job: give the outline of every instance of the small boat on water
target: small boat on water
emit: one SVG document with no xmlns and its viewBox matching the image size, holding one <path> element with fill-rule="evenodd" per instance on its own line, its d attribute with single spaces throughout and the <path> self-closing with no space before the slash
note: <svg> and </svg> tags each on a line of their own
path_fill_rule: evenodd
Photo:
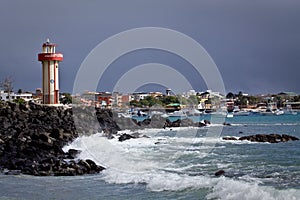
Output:
<svg viewBox="0 0 300 200">
<path fill-rule="evenodd" d="M 273 111 L 268 109 L 266 111 L 262 111 L 261 114 L 261 115 L 266 116 L 278 115 L 276 116 L 281 115 L 285 114 L 283 110 L 277 110 Z"/>
<path fill-rule="evenodd" d="M 286 113 L 282 110 L 276 110 L 275 113 L 275 115 L 282 115 Z"/>
<path fill-rule="evenodd" d="M 169 116 L 169 115 L 165 113 L 166 114 L 162 114 L 161 117 L 166 118 L 170 117 Z"/>
<path fill-rule="evenodd" d="M 238 106 L 234 106 L 234 108 L 232 112 L 233 116 L 247 116 L 251 113 L 250 112 L 243 110 L 241 110 Z"/>
<path fill-rule="evenodd" d="M 268 107 L 265 111 L 261 111 L 260 114 L 264 116 L 270 116 L 275 115 L 275 112 L 273 111 L 269 108 Z"/>
<path fill-rule="evenodd" d="M 237 112 L 234 112 L 233 115 L 235 116 L 249 116 L 250 114 L 250 112 L 242 110 L 241 110 Z"/>
<path fill-rule="evenodd" d="M 261 115 L 268 116 L 276 115 L 280 115 L 284 114 L 284 112 L 278 109 L 276 104 L 275 102 L 271 102 L 267 104 L 267 106 L 266 110 L 262 111 L 261 110 Z"/>
<path fill-rule="evenodd" d="M 231 112 L 227 113 L 226 117 L 229 118 L 233 118 L 234 116 L 235 115 Z"/>
<path fill-rule="evenodd" d="M 187 114 L 182 110 L 178 110 L 180 111 L 175 111 L 171 113 L 167 114 L 170 116 L 168 117 L 187 117 Z"/>
<path fill-rule="evenodd" d="M 155 115 L 158 115 L 164 118 L 168 118 L 170 116 L 164 112 L 160 111 L 151 111 L 150 116 L 150 118 Z"/>
<path fill-rule="evenodd" d="M 287 114 L 293 115 L 297 115 L 299 113 L 297 111 L 293 110 L 291 105 L 287 105 L 285 109 L 284 108 L 284 113 Z"/>
</svg>

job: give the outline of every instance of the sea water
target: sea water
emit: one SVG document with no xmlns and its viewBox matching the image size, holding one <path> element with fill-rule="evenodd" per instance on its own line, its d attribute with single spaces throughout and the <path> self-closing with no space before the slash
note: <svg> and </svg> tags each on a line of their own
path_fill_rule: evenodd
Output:
<svg viewBox="0 0 300 200">
<path fill-rule="evenodd" d="M 236 116 L 232 118 L 223 119 L 232 126 L 225 126 L 221 123 L 212 124 L 208 127 L 196 128 L 148 129 L 132 131 L 120 131 L 120 134 L 137 132 L 148 137 L 144 137 L 119 142 L 117 138 L 108 140 L 100 133 L 89 136 L 83 135 L 64 148 L 65 152 L 70 148 L 81 149 L 78 159 L 92 159 L 107 168 L 101 174 L 72 177 L 38 177 L 21 175 L 15 176 L 0 175 L 0 199 L 254 199 L 300 199 L 300 141 L 273 144 L 267 143 L 254 143 L 246 141 L 226 141 L 221 138 L 225 136 L 233 136 L 238 137 L 254 134 L 289 134 L 300 138 L 300 115 L 262 116 Z M 219 170 L 225 170 L 225 176 L 217 177 L 213 174 Z M 222 130 L 211 137 L 207 134 Z"/>
</svg>

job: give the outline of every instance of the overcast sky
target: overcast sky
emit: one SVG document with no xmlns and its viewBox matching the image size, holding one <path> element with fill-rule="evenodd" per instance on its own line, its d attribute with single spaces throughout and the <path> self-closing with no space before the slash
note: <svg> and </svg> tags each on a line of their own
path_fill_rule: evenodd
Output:
<svg viewBox="0 0 300 200">
<path fill-rule="evenodd" d="M 0 80 L 9 75 L 13 77 L 15 90 L 21 89 L 31 91 L 41 86 L 41 65 L 37 60 L 37 55 L 41 50 L 42 43 L 49 37 L 51 41 L 58 44 L 57 51 L 64 53 L 64 60 L 60 65 L 60 85 L 61 91 L 71 92 L 76 73 L 84 59 L 94 47 L 109 37 L 126 30 L 141 27 L 162 27 L 172 29 L 183 33 L 194 39 L 205 48 L 216 64 L 223 78 L 226 91 L 236 92 L 241 91 L 252 94 L 265 93 L 277 93 L 283 91 L 292 91 L 300 93 L 300 1 L 294 0 L 255 0 L 251 1 L 237 0 L 197 0 L 193 1 L 159 0 L 155 1 L 131 0 L 86 1 L 82 0 L 47 1 L 33 0 L 22 1 L 8 0 L 0 0 L 0 23 L 1 27 L 0 50 Z M 133 52 L 126 56 L 121 57 L 110 66 L 110 78 L 99 85 L 98 90 L 110 90 L 109 81 L 118 81 L 113 78 L 115 72 L 117 78 L 121 67 L 128 69 L 137 65 L 152 62 L 161 63 L 175 68 L 179 64 L 184 69 L 186 63 L 177 57 L 166 52 L 150 50 L 149 51 Z M 206 89 L 203 80 L 194 79 L 191 71 L 191 80 L 199 91 Z"/>
</svg>

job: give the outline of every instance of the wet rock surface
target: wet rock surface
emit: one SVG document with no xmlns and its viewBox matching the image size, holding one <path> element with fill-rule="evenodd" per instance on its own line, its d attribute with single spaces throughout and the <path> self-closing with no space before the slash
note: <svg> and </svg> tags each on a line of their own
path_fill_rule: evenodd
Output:
<svg viewBox="0 0 300 200">
<path fill-rule="evenodd" d="M 295 141 L 300 139 L 294 136 L 283 134 L 282 135 L 278 134 L 257 134 L 255 135 L 244 136 L 237 139 L 236 137 L 224 137 L 221 139 L 226 140 L 238 140 L 242 141 L 245 140 L 253 142 L 260 142 L 277 143 L 282 142 Z"/>
<path fill-rule="evenodd" d="M 135 136 L 128 134 L 124 133 L 126 134 L 122 134 L 118 139 L 121 143 L 122 142 L 126 140 L 136 138 Z"/>
<path fill-rule="evenodd" d="M 215 171 L 215 176 L 219 177 L 220 176 L 225 175 L 225 171 L 224 170 L 220 170 L 216 172 Z"/>
<path fill-rule="evenodd" d="M 61 176 L 68 176 L 98 173 L 105 168 L 95 164 L 92 160 L 77 160 L 75 159 L 79 152 L 78 150 L 72 149 L 65 153 L 62 149 L 65 145 L 71 142 L 83 132 L 92 133 L 103 130 L 109 135 L 116 133 L 120 129 L 113 120 L 111 111 L 105 110 L 95 110 L 97 126 L 91 128 L 90 123 L 87 118 L 89 110 L 84 108 L 78 111 L 84 114 L 82 116 L 76 115 L 78 122 L 75 127 L 72 109 L 65 109 L 62 107 L 55 107 L 43 106 L 35 104 L 31 104 L 27 105 L 11 103 L 1 103 L 0 108 L 0 170 L 6 174 L 17 174 L 21 173 L 26 174 L 42 176 L 54 175 Z"/>
<path fill-rule="evenodd" d="M 155 115 L 151 116 L 151 118 L 147 119 L 142 120 L 144 121 L 138 121 L 135 119 L 128 118 L 118 117 L 115 115 L 114 119 L 120 129 L 124 130 L 125 129 L 132 130 L 136 130 L 146 128 L 158 128 L 158 129 L 162 128 L 181 127 L 201 127 L 209 125 L 211 123 L 207 120 L 204 120 L 200 122 L 194 122 L 190 119 L 186 118 L 182 119 L 178 119 L 174 121 L 171 121 L 167 118 L 162 117 L 159 115 Z"/>
</svg>

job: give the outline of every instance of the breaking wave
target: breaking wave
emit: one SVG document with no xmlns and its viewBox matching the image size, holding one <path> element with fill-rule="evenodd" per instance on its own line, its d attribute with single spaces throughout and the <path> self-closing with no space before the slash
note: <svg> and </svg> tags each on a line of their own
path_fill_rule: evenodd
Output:
<svg viewBox="0 0 300 200">
<path fill-rule="evenodd" d="M 65 151 L 71 148 L 79 149 L 81 152 L 78 158 L 83 159 L 93 159 L 97 164 L 107 167 L 98 178 L 108 183 L 117 184 L 145 184 L 147 189 L 154 192 L 167 191 L 173 191 L 194 190 L 203 189 L 207 190 L 206 199 L 247 199 L 251 200 L 264 199 L 300 199 L 300 190 L 290 189 L 280 190 L 270 186 L 266 186 L 262 185 L 259 179 L 254 179 L 250 177 L 236 178 L 222 177 L 216 177 L 212 174 L 207 172 L 201 171 L 202 167 L 207 167 L 208 163 L 199 162 L 204 158 L 202 154 L 204 148 L 211 148 L 210 143 L 219 143 L 215 148 L 226 148 L 223 144 L 228 143 L 220 138 L 208 138 L 202 137 L 198 138 L 192 137 L 186 137 L 177 133 L 171 136 L 169 135 L 170 131 L 181 131 L 186 132 L 191 129 L 183 128 L 169 130 L 153 129 L 149 129 L 138 131 L 140 135 L 146 135 L 150 138 L 143 137 L 136 139 L 130 139 L 120 143 L 117 138 L 109 140 L 103 137 L 101 133 L 89 136 L 82 136 L 64 148 Z M 210 153 L 205 159 L 218 160 L 213 152 Z M 122 131 L 122 133 L 128 133 L 131 131 Z M 221 161 L 218 165 L 225 165 Z M 190 173 L 192 168 L 194 173 Z"/>
</svg>

